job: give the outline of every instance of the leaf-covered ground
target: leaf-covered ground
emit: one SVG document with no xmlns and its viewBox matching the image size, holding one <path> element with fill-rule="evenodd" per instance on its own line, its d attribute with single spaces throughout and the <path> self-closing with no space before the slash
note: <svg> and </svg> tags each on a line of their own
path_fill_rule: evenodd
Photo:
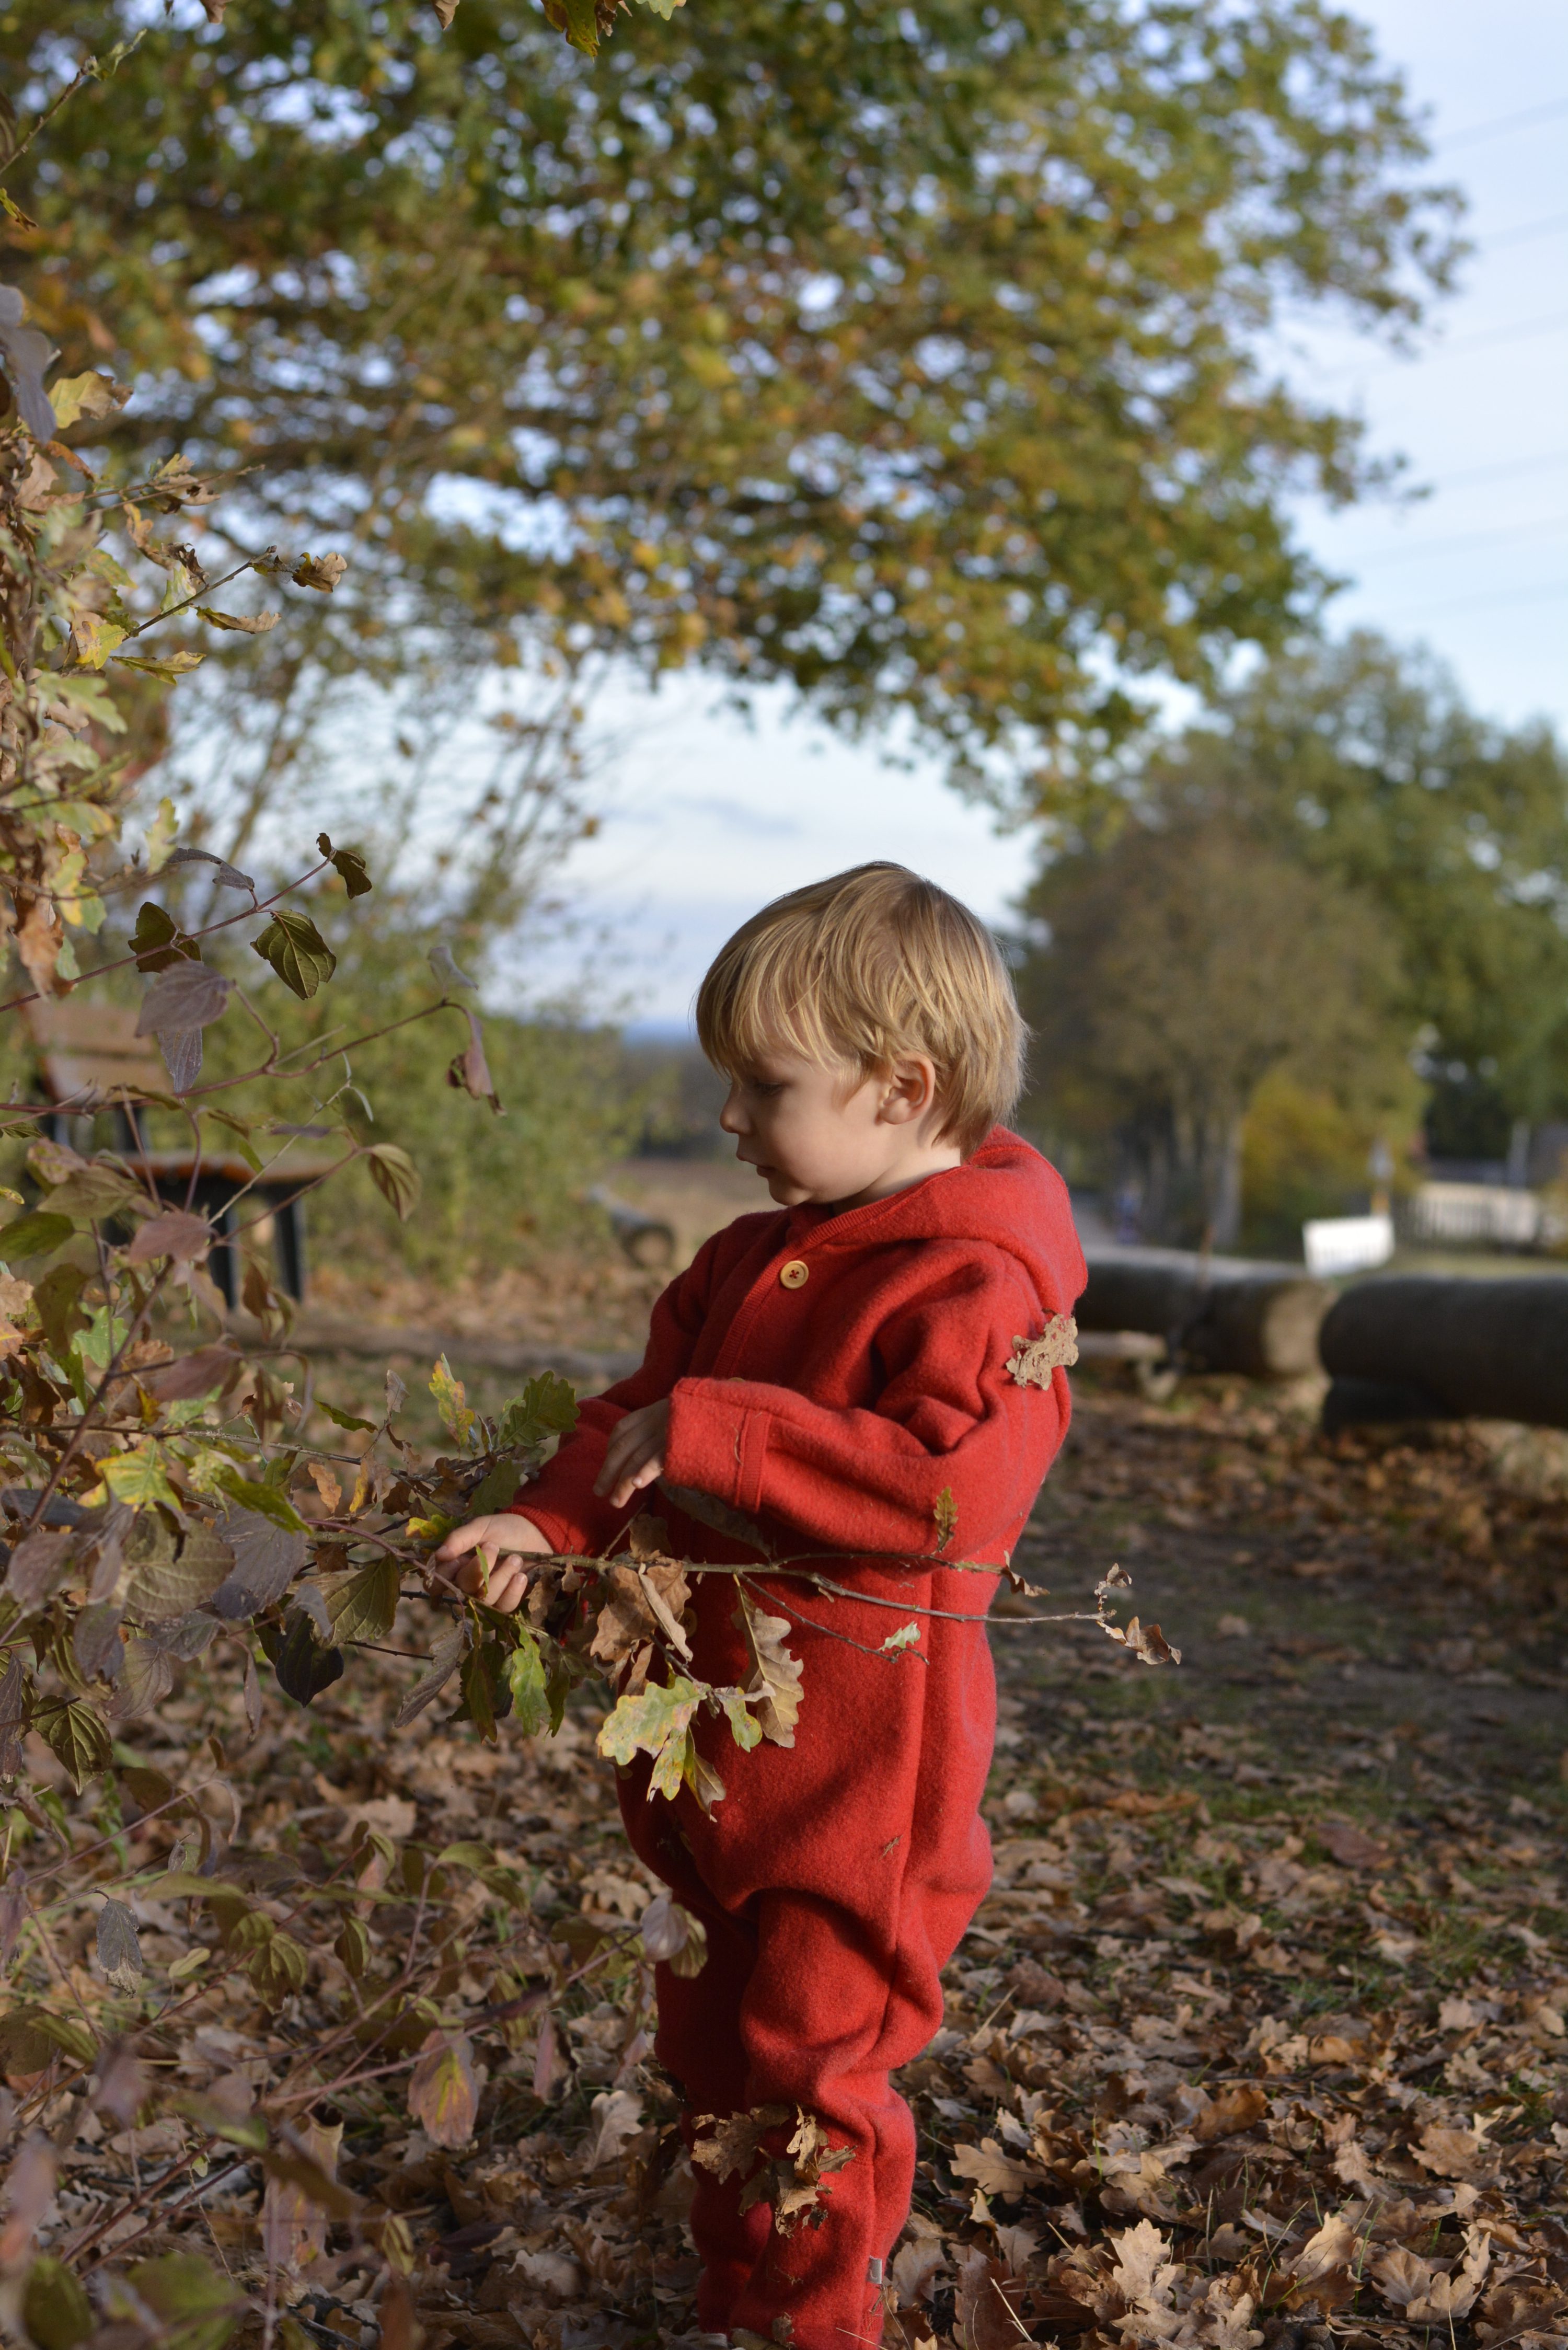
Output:
<svg viewBox="0 0 1568 2350">
<path fill-rule="evenodd" d="M 990 1797 L 997 1884 L 950 1970 L 946 2027 L 904 2078 L 923 2131 L 916 2211 L 891 2272 L 907 2342 L 1214 2345 L 1214 2350 L 1401 2350 L 1406 2342 L 1536 2349 L 1568 2340 L 1568 2099 L 1563 1826 L 1568 1507 L 1552 1449 L 1454 1432 L 1324 1441 L 1258 1391 L 1189 1390 L 1162 1407 L 1089 1380 L 1022 1563 L 1074 1606 L 1114 1557 L 1186 1655 L 1179 1670 L 1147 1671 L 1095 1633 L 995 1623 L 1003 1725 Z M 577 2350 L 677 2341 L 691 2329 L 693 2273 L 673 2098 L 647 2059 L 648 1974 L 637 1926 L 654 1890 L 622 1845 L 591 1705 L 576 1706 L 555 1743 L 481 1745 L 470 1730 L 389 1724 L 418 1665 L 377 1655 L 302 1711 L 270 1691 L 253 1738 L 239 1691 L 202 1687 L 200 1662 L 158 1722 L 126 1722 L 116 1795 L 47 1799 L 35 1824 L 8 1814 L 39 1904 L 55 1842 L 102 1837 L 106 1878 L 129 1860 L 207 1870 L 232 1896 L 130 1900 L 145 1973 L 119 1965 L 89 1906 L 47 1912 L 12 1957 L 9 1987 L 59 2026 L 7 2056 L 11 2094 L 59 2149 L 51 2248 L 130 2275 L 185 2244 L 217 2258 L 284 2349 L 464 2345 Z M 85 2013 L 134 2039 L 140 2074 L 118 2097 L 98 2085 L 72 2072 L 68 2026 Z M 387 1646 L 428 1648 L 433 1624 L 411 1606 Z M 191 1723 L 216 1705 L 220 1745 L 190 1761 Z M 274 2122 L 267 2169 L 245 2140 L 257 2100 Z M 171 1806 L 140 1768 L 200 1792 Z M 323 1367 L 323 1387 L 347 1403 L 353 1373 Z"/>
</svg>

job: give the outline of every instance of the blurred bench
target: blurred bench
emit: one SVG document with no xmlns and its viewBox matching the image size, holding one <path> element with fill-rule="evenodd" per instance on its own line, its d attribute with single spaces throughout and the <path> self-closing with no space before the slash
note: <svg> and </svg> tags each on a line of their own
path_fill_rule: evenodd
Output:
<svg viewBox="0 0 1568 2350">
<path fill-rule="evenodd" d="M 193 1143 L 171 1149 L 151 1149 L 141 1139 L 145 1121 L 130 1113 L 149 1094 L 169 1095 L 171 1083 L 154 1039 L 137 1036 L 134 1009 L 74 998 L 27 1003 L 23 1010 L 37 1057 L 40 1090 L 51 1107 L 39 1127 L 50 1139 L 89 1155 L 97 1146 L 97 1122 L 105 1116 L 113 1122 L 113 1149 L 150 1179 L 160 1198 L 171 1206 L 190 1206 L 206 1218 L 218 1236 L 207 1266 L 228 1306 L 239 1302 L 240 1273 L 235 1202 L 244 1191 L 269 1218 L 279 1286 L 298 1300 L 306 1289 L 306 1222 L 302 1189 L 333 1162 L 305 1151 L 286 1149 L 259 1179 L 244 1158 L 234 1149 L 197 1152 Z"/>
</svg>

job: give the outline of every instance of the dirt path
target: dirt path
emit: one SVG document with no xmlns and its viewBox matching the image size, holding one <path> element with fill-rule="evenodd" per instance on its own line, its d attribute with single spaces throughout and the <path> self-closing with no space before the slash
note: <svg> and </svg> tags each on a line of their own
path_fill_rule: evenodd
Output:
<svg viewBox="0 0 1568 2350">
<path fill-rule="evenodd" d="M 1089 1627 L 997 1633 L 1007 1682 L 1035 1707 L 1083 1704 L 1087 1715 L 1179 1728 L 1189 1749 L 1263 1784 L 1273 1763 L 1298 1770 L 1315 1759 L 1358 1773 L 1367 1800 L 1389 1803 L 1459 1783 L 1555 1804 L 1568 1769 L 1568 1491 L 1552 1489 L 1553 1446 L 1542 1443 L 1509 1474 L 1497 1440 L 1457 1429 L 1320 1439 L 1309 1420 L 1255 1390 L 1203 1382 L 1155 1407 L 1114 1383 L 1080 1379 L 1068 1450 L 1048 1481 L 1021 1562 L 1064 1599 L 1085 1590 L 1113 1559 L 1134 1575 L 1133 1607 L 1183 1649 L 1179 1669 L 1129 1675 Z"/>
</svg>

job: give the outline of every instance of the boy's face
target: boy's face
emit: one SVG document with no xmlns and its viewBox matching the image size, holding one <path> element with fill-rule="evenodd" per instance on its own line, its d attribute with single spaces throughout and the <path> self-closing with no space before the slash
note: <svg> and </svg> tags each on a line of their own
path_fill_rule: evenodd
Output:
<svg viewBox="0 0 1568 2350">
<path fill-rule="evenodd" d="M 832 1204 L 850 1207 L 885 1195 L 962 1159 L 957 1147 L 935 1142 L 934 1073 L 929 1061 L 900 1062 L 892 1072 L 863 1079 L 852 1068 L 813 1062 L 784 1048 L 764 1053 L 754 1065 L 732 1078 L 720 1125 L 737 1139 L 738 1159 L 755 1167 L 780 1205 Z"/>
</svg>

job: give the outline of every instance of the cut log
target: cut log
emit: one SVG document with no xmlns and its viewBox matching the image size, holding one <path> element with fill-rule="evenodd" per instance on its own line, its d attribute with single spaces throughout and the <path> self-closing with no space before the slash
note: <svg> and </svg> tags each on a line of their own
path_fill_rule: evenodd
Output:
<svg viewBox="0 0 1568 2350">
<path fill-rule="evenodd" d="M 1295 1377 L 1318 1369 L 1317 1335 L 1334 1292 L 1297 1266 L 1149 1248 L 1122 1248 L 1088 1253 L 1088 1285 L 1075 1312 L 1081 1331 L 1142 1331 L 1165 1338 L 1173 1358 L 1195 1368 L 1263 1377 Z"/>
<path fill-rule="evenodd" d="M 1335 1301 L 1319 1336 L 1323 1363 L 1334 1383 L 1325 1405 L 1325 1421 L 1341 1426 L 1355 1419 L 1392 1419 L 1428 1415 L 1502 1419 L 1568 1429 L 1568 1276 L 1546 1275 L 1489 1279 L 1413 1274 L 1383 1276 L 1358 1283 Z"/>
</svg>

